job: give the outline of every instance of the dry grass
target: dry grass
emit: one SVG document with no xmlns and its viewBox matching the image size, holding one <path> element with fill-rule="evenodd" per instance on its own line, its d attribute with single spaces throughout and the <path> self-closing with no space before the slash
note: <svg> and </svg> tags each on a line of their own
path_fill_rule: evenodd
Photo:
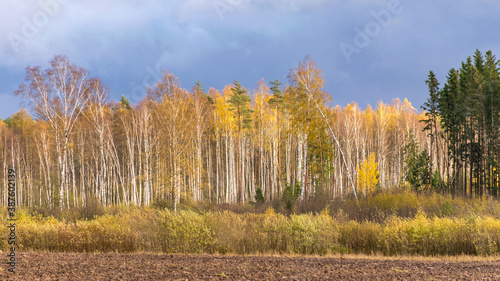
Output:
<svg viewBox="0 0 500 281">
<path fill-rule="evenodd" d="M 174 212 L 167 209 L 159 209 L 132 207 L 114 207 L 106 210 L 99 216 L 89 219 L 67 214 L 63 217 L 45 216 L 25 210 L 18 211 L 18 248 L 22 251 L 91 252 L 112 252 L 129 253 L 143 252 L 197 254 L 201 253 L 216 254 L 273 255 L 309 255 L 341 257 L 376 257 L 387 256 L 399 259 L 418 259 L 422 256 L 450 260 L 496 260 L 500 254 L 500 221 L 498 217 L 499 204 L 492 199 L 476 200 L 451 199 L 438 195 L 425 196 L 402 192 L 393 194 L 379 194 L 362 202 L 367 210 L 378 210 L 372 219 L 352 219 L 362 213 L 352 214 L 350 209 L 338 209 L 334 212 L 323 211 L 315 214 L 281 214 L 270 208 L 262 213 L 221 211 L 185 210 Z M 6 237 L 0 237 L 0 248 L 7 249 Z M 5 221 L 0 227 L 0 233 L 7 233 Z"/>
</svg>

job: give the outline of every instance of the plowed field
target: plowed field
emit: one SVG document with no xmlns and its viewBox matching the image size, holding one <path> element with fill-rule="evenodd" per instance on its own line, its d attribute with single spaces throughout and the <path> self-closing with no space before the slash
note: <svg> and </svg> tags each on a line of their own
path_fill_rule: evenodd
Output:
<svg viewBox="0 0 500 281">
<path fill-rule="evenodd" d="M 176 255 L 135 254 L 93 254 L 71 253 L 38 253 L 17 253 L 16 273 L 7 272 L 7 264 L 0 265 L 0 280 L 7 280 L 358 280 L 500 280 L 500 261 L 457 261 L 361 258 L 264 256 Z"/>
</svg>

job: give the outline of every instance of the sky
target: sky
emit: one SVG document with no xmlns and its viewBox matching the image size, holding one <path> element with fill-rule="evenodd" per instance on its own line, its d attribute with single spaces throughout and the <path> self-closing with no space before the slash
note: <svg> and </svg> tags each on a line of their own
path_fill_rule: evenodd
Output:
<svg viewBox="0 0 500 281">
<path fill-rule="evenodd" d="M 262 77 L 267 82 L 277 80 L 287 83 L 287 74 L 309 54 L 323 71 L 326 91 L 332 96 L 332 106 L 356 102 L 363 108 L 369 104 L 375 107 L 378 102 L 390 103 L 397 98 L 407 98 L 418 110 L 428 97 L 425 81 L 430 70 L 434 71 L 442 85 L 450 68 L 456 68 L 477 49 L 484 53 L 489 49 L 500 58 L 500 3 L 496 0 L 442 0 L 438 1 L 416 0 L 186 0 L 128 0 L 81 0 L 0 0 L 0 118 L 4 119 L 21 109 L 24 101 L 12 94 L 24 80 L 26 66 L 39 66 L 46 69 L 51 58 L 57 55 L 66 55 L 71 62 L 88 70 L 91 77 L 99 77 L 110 90 L 110 100 L 118 101 L 123 94 L 134 105 L 143 98 L 147 85 L 153 86 L 165 70 L 178 77 L 182 87 L 189 91 L 199 79 L 205 91 L 211 87 L 221 90 L 235 79 L 251 92 Z"/>
</svg>

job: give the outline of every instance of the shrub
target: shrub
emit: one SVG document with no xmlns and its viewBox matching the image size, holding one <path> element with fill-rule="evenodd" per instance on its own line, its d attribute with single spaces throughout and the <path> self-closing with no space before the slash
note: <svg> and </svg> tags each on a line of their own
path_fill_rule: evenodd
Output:
<svg viewBox="0 0 500 281">
<path fill-rule="evenodd" d="M 265 247 L 267 250 L 267 252 L 281 253 L 288 252 L 288 247 L 289 243 L 287 235 L 287 229 L 288 219 L 283 215 L 276 213 L 274 209 L 268 208 L 262 218 L 262 231 L 265 237 Z"/>
<path fill-rule="evenodd" d="M 356 253 L 373 254 L 378 252 L 378 240 L 379 234 L 381 230 L 381 226 L 378 224 L 370 222 L 365 222 L 361 223 L 354 221 L 350 221 L 345 225 L 340 227 L 340 243 L 348 249 L 350 253 Z"/>
<path fill-rule="evenodd" d="M 197 253 L 210 252 L 212 248 L 210 244 L 213 239 L 213 235 L 212 231 L 207 225 L 204 216 L 190 211 L 182 211 L 175 213 L 167 209 L 160 211 L 158 222 L 158 239 L 160 240 L 162 252 L 169 253 Z"/>
<path fill-rule="evenodd" d="M 257 204 L 261 204 L 265 202 L 265 199 L 261 188 L 257 188 L 256 193 L 254 197 L 255 201 Z"/>
<path fill-rule="evenodd" d="M 129 252 L 142 251 L 172 253 L 203 253 L 268 254 L 281 253 L 322 255 L 330 253 L 356 253 L 392 255 L 479 255 L 488 256 L 500 254 L 500 219 L 490 216 L 476 214 L 484 211 L 495 212 L 496 208 L 488 207 L 494 201 L 484 200 L 467 201 L 444 197 L 439 195 L 421 198 L 403 193 L 386 195 L 378 194 L 365 202 L 385 216 L 383 220 L 350 220 L 349 215 L 340 208 L 331 216 L 326 209 L 318 214 L 295 214 L 287 216 L 269 208 L 263 213 L 237 213 L 229 211 L 198 212 L 191 210 L 171 211 L 167 209 L 158 209 L 120 206 L 106 210 L 105 214 L 91 219 L 59 219 L 53 216 L 45 217 L 39 214 L 31 214 L 22 208 L 17 214 L 18 250 L 81 252 Z M 412 217 L 404 217 L 397 215 L 403 207 L 403 202 L 421 202 L 416 207 L 425 209 L 432 202 L 439 204 L 433 215 L 420 210 Z M 449 205 L 455 211 L 454 215 L 437 210 L 447 209 Z M 8 248 L 5 235 L 0 240 L 0 247 Z M 395 206 L 390 216 L 384 212 L 391 205 Z M 6 215 L 0 229 L 6 233 Z"/>
</svg>

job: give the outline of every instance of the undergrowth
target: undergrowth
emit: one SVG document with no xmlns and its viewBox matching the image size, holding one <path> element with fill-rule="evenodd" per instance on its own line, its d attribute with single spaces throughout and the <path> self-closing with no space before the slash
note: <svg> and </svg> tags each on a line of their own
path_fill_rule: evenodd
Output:
<svg viewBox="0 0 500 281">
<path fill-rule="evenodd" d="M 421 195 L 409 192 L 380 193 L 368 198 L 360 199 L 360 209 L 352 199 L 331 202 L 320 211 L 300 212 L 300 206 L 280 212 L 266 205 L 253 208 L 240 206 L 237 212 L 231 210 L 232 206 L 215 207 L 183 206 L 176 212 L 166 208 L 153 208 L 118 206 L 98 210 L 96 214 L 87 209 L 53 212 L 22 209 L 17 213 L 17 249 L 23 251 L 94 252 L 134 252 L 141 251 L 165 253 L 304 254 L 319 255 L 343 253 L 362 254 L 441 256 L 439 255 L 464 255 L 495 256 L 500 254 L 500 204 L 494 199 L 482 199 L 472 200 L 442 196 L 437 194 Z M 6 211 L 2 210 L 4 222 L 0 227 L 0 247 L 7 250 Z"/>
</svg>

